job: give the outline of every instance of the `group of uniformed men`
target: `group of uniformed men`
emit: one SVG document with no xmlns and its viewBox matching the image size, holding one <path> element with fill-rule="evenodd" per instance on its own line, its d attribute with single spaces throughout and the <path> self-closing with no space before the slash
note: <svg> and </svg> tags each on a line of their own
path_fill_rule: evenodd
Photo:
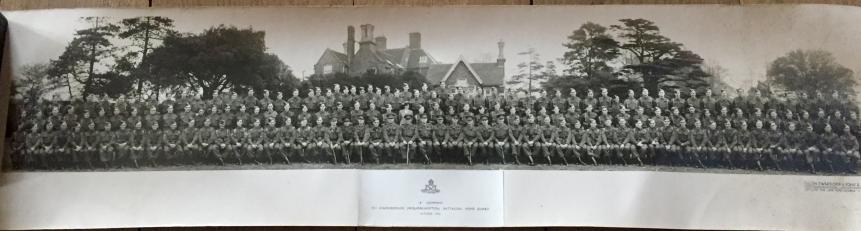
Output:
<svg viewBox="0 0 861 231">
<path fill-rule="evenodd" d="M 31 169 L 87 168 L 111 168 L 172 165 L 316 162 L 373 164 L 386 163 L 498 163 L 563 165 L 636 164 L 783 170 L 816 172 L 853 173 L 857 170 L 859 155 L 857 107 L 845 96 L 835 91 L 830 97 L 817 92 L 810 96 L 802 92 L 793 97 L 764 96 L 758 91 L 729 98 L 722 90 L 717 96 L 707 89 L 701 97 L 695 89 L 684 95 L 677 88 L 671 97 L 661 88 L 655 98 L 644 88 L 639 95 L 631 89 L 624 99 L 601 88 L 597 97 L 591 88 L 582 96 L 574 89 L 543 90 L 536 96 L 513 90 L 438 87 L 430 90 L 425 84 L 416 90 L 405 84 L 401 89 L 354 86 L 310 89 L 303 98 L 297 89 L 286 99 L 283 93 L 249 90 L 242 96 L 236 93 L 218 94 L 209 99 L 181 94 L 161 101 L 147 98 L 93 96 L 68 102 L 60 99 L 22 103 L 12 147 L 15 167 Z"/>
</svg>

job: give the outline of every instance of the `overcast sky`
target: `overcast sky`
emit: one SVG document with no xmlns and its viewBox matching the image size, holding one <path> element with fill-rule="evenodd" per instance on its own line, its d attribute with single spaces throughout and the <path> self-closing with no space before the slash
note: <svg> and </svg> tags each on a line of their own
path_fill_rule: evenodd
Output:
<svg viewBox="0 0 861 231">
<path fill-rule="evenodd" d="M 516 64 L 525 59 L 515 54 L 534 47 L 543 60 L 558 60 L 566 50 L 562 45 L 568 35 L 582 24 L 589 21 L 608 26 L 623 18 L 643 18 L 654 21 L 666 36 L 699 54 L 710 63 L 718 64 L 727 69 L 728 81 L 731 86 L 742 87 L 765 78 L 766 64 L 793 49 L 822 49 L 833 53 L 839 62 L 857 72 L 861 72 L 861 52 L 858 48 L 861 41 L 861 9 L 853 7 L 827 6 L 749 6 L 745 7 L 712 5 L 695 6 L 606 6 L 452 7 L 382 8 L 220 8 L 125 10 L 53 10 L 4 12 L 10 23 L 10 48 L 13 66 L 47 61 L 60 55 L 75 31 L 85 27 L 78 19 L 83 16 L 107 16 L 117 20 L 127 17 L 150 15 L 165 16 L 174 19 L 177 29 L 183 32 L 197 33 L 214 25 L 223 24 L 266 31 L 266 44 L 270 52 L 274 53 L 293 69 L 297 76 L 312 74 L 314 64 L 326 48 L 342 51 L 348 25 L 354 25 L 359 35 L 359 25 L 367 23 L 375 25 L 375 35 L 386 35 L 390 48 L 407 46 L 409 32 L 421 32 L 423 48 L 439 61 L 447 63 L 462 57 L 467 60 L 495 59 L 497 55 L 497 40 L 505 41 L 506 76 L 516 73 Z"/>
</svg>

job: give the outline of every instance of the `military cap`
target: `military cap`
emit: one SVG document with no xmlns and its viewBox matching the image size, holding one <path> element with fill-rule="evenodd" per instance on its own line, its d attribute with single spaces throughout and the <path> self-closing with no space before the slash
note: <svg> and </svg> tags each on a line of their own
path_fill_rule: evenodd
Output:
<svg viewBox="0 0 861 231">
<path fill-rule="evenodd" d="M 445 117 L 441 115 L 439 115 L 435 117 L 435 120 L 440 121 L 445 119 Z"/>
<path fill-rule="evenodd" d="M 483 115 L 481 117 L 480 115 L 480 120 L 484 121 L 488 120 L 488 117 Z"/>
<path fill-rule="evenodd" d="M 472 121 L 474 120 L 474 116 L 465 116 L 464 120 L 467 121 Z"/>
<path fill-rule="evenodd" d="M 421 114 L 417 117 L 419 117 L 419 119 L 428 119 L 428 118 L 427 114 Z"/>
<path fill-rule="evenodd" d="M 364 121 L 365 119 L 366 118 L 362 115 L 357 115 L 356 118 L 356 120 L 360 120 Z"/>
<path fill-rule="evenodd" d="M 413 119 L 413 115 L 405 115 L 403 118 L 407 120 L 412 120 Z"/>
<path fill-rule="evenodd" d="M 395 119 L 395 115 L 393 114 L 389 114 L 387 115 L 386 116 L 387 121 L 389 119 Z"/>
</svg>

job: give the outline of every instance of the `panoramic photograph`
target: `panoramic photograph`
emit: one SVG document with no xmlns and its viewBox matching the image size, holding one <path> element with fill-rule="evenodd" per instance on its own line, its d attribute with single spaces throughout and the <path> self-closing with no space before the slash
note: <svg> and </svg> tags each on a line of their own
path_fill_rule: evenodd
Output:
<svg viewBox="0 0 861 231">
<path fill-rule="evenodd" d="M 855 55 L 840 46 L 853 38 L 823 44 L 817 34 L 804 41 L 781 41 L 783 27 L 771 28 L 767 21 L 717 23 L 718 11 L 682 22 L 665 13 L 673 8 L 633 13 L 570 15 L 570 8 L 546 9 L 541 16 L 518 10 L 520 21 L 491 10 L 457 9 L 418 14 L 382 8 L 379 16 L 326 9 L 287 14 L 264 9 L 252 17 L 232 18 L 215 8 L 186 14 L 182 10 L 110 12 L 60 11 L 54 15 L 67 21 L 39 20 L 37 14 L 19 13 L 8 17 L 33 18 L 30 28 L 14 30 L 19 50 L 13 54 L 13 96 L 7 128 L 4 171 L 112 171 L 266 169 L 484 169 L 702 172 L 736 174 L 793 174 L 856 175 L 859 169 L 858 67 Z M 309 24 L 293 20 L 302 17 L 333 18 Z M 794 25 L 815 33 L 816 25 Z"/>
</svg>

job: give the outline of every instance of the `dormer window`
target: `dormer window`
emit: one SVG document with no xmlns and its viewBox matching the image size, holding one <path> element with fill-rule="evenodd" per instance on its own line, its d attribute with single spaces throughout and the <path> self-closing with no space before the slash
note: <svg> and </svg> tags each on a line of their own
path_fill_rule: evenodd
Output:
<svg viewBox="0 0 861 231">
<path fill-rule="evenodd" d="M 420 56 L 419 59 L 419 63 L 422 64 L 427 64 L 428 62 L 428 57 L 426 56 Z"/>
</svg>

